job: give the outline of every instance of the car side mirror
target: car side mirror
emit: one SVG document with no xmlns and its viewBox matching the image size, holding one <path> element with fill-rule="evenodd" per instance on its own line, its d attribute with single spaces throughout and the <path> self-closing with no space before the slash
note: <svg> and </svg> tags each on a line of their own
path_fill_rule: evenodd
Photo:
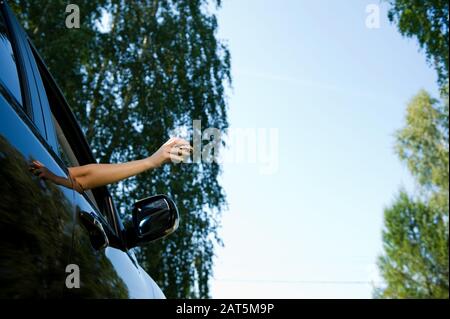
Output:
<svg viewBox="0 0 450 319">
<path fill-rule="evenodd" d="M 173 200 L 165 195 L 157 195 L 137 201 L 134 205 L 132 215 L 132 229 L 127 229 L 127 238 L 128 248 L 160 239 L 172 234 L 179 227 L 179 215 L 177 207 Z"/>
</svg>

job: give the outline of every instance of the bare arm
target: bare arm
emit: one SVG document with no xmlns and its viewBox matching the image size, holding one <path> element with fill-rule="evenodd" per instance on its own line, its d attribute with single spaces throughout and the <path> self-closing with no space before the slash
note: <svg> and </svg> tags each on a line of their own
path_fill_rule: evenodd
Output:
<svg viewBox="0 0 450 319">
<path fill-rule="evenodd" d="M 85 190 L 107 185 L 139 174 L 145 171 L 156 167 L 152 162 L 149 157 L 145 159 L 116 164 L 91 164 L 75 167 L 70 167 L 69 170 L 70 174 L 80 183 Z"/>
<path fill-rule="evenodd" d="M 189 155 L 192 148 L 187 141 L 177 138 L 173 138 L 168 141 L 155 153 L 151 156 L 144 159 L 132 161 L 124 163 L 114 164 L 91 164 L 75 167 L 70 167 L 69 172 L 72 180 L 63 177 L 57 176 L 48 170 L 44 165 L 37 161 L 33 161 L 34 169 L 34 173 L 41 177 L 52 181 L 60 185 L 77 190 L 78 192 L 110 184 L 139 174 L 147 170 L 156 168 L 171 160 L 181 162 L 185 157 Z"/>
<path fill-rule="evenodd" d="M 38 176 L 43 179 L 51 181 L 57 185 L 61 185 L 65 187 L 73 189 L 81 193 L 84 191 L 83 187 L 79 183 L 73 176 L 69 171 L 70 176 L 68 178 L 56 175 L 46 167 L 40 162 L 34 159 L 30 165 L 29 169 L 34 174 Z"/>
</svg>

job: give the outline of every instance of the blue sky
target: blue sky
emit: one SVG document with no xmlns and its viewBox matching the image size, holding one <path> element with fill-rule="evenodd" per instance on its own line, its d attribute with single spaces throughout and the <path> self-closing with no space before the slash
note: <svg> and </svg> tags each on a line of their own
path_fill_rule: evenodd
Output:
<svg viewBox="0 0 450 319">
<path fill-rule="evenodd" d="M 228 43 L 232 57 L 233 90 L 229 90 L 229 120 L 232 128 L 277 128 L 279 133 L 278 153 L 279 170 L 270 176 L 261 174 L 256 164 L 223 164 L 222 184 L 226 190 L 229 207 L 223 214 L 223 226 L 220 232 L 226 247 L 217 249 L 214 278 L 211 283 L 212 296 L 216 298 L 371 298 L 372 282 L 378 281 L 375 264 L 377 256 L 381 253 L 381 233 L 383 222 L 383 208 L 391 202 L 401 186 L 414 191 L 414 184 L 405 166 L 398 160 L 393 149 L 395 131 L 402 126 L 407 102 L 422 87 L 437 96 L 436 74 L 426 63 L 415 41 L 401 37 L 396 28 L 387 21 L 385 4 L 381 5 L 380 29 L 367 29 L 365 22 L 367 17 L 366 6 L 377 1 L 356 0 L 346 1 L 318 0 L 225 0 L 219 12 L 219 37 Z"/>
</svg>

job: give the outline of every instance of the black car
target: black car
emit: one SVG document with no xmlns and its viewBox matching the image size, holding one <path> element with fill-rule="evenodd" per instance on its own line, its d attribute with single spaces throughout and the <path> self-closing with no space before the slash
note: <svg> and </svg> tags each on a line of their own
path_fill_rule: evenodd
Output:
<svg viewBox="0 0 450 319">
<path fill-rule="evenodd" d="M 102 187 L 80 193 L 40 178 L 29 171 L 29 162 L 35 160 L 41 161 L 49 170 L 60 176 L 68 177 L 68 167 L 96 163 L 93 155 L 78 123 L 54 80 L 28 37 L 5 1 L 0 1 L 0 298 L 165 298 L 161 289 L 139 265 L 132 248 L 169 235 L 178 227 L 178 210 L 171 199 L 163 195 L 154 196 L 135 202 L 132 221 L 128 227 L 124 227 L 107 188 Z"/>
</svg>

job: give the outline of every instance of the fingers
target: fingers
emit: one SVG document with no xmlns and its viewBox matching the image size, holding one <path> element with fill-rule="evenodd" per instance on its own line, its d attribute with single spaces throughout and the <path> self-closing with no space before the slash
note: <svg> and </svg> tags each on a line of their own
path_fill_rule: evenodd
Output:
<svg viewBox="0 0 450 319">
<path fill-rule="evenodd" d="M 190 149 L 183 148 L 177 147 L 172 147 L 169 151 L 170 154 L 174 154 L 175 155 L 184 157 L 186 156 L 190 156 L 191 152 L 190 153 Z"/>
<path fill-rule="evenodd" d="M 178 148 L 184 151 L 189 152 L 189 153 L 193 151 L 193 147 L 191 145 L 187 144 L 187 145 L 184 144 L 182 145 L 177 146 L 180 147 Z"/>
<path fill-rule="evenodd" d="M 40 162 L 36 160 L 33 160 L 30 164 L 28 170 L 34 175 L 39 177 L 40 178 L 46 178 L 46 169 L 44 165 Z"/>
<path fill-rule="evenodd" d="M 34 173 L 37 171 L 35 170 L 41 169 L 46 167 L 40 162 L 36 160 L 33 160 L 29 165 L 29 170 L 33 172 Z"/>
<path fill-rule="evenodd" d="M 35 166 L 37 168 L 45 167 L 41 162 L 37 160 L 33 160 L 32 162 L 33 166 Z"/>
<path fill-rule="evenodd" d="M 164 144 L 164 145 L 168 145 L 168 146 L 172 145 L 173 141 L 174 143 L 175 138 L 171 138 L 165 143 Z"/>
<path fill-rule="evenodd" d="M 33 160 L 29 165 L 28 170 L 29 168 L 29 170 L 32 174 L 37 176 L 37 175 L 42 172 L 38 170 L 42 167 L 38 164 L 38 161 Z"/>
<path fill-rule="evenodd" d="M 164 144 L 170 146 L 175 146 L 173 145 L 179 144 L 182 139 L 174 137 L 171 138 Z"/>
<path fill-rule="evenodd" d="M 175 147 L 181 147 L 189 149 L 193 149 L 192 148 L 189 142 L 183 139 L 174 137 L 170 139 L 163 145 L 165 145 Z"/>
<path fill-rule="evenodd" d="M 39 165 L 37 166 L 44 167 L 46 166 L 39 161 L 37 160 L 34 161 Z"/>
<path fill-rule="evenodd" d="M 170 148 L 169 153 L 170 160 L 175 163 L 184 162 L 188 160 L 191 154 L 191 149 L 189 148 L 177 146 L 174 146 Z"/>
<path fill-rule="evenodd" d="M 168 161 L 172 161 L 174 163 L 186 162 L 189 158 L 193 150 L 193 148 L 188 141 L 176 137 L 172 137 L 165 143 L 163 145 L 157 153 L 162 155 L 159 160 L 160 164 L 168 163 Z"/>
<path fill-rule="evenodd" d="M 183 139 L 174 137 L 174 138 L 169 139 L 164 145 L 166 145 L 169 149 L 168 148 L 169 157 L 172 162 L 177 163 L 183 162 L 187 160 L 193 150 L 193 148 L 189 143 L 189 142 Z"/>
</svg>

